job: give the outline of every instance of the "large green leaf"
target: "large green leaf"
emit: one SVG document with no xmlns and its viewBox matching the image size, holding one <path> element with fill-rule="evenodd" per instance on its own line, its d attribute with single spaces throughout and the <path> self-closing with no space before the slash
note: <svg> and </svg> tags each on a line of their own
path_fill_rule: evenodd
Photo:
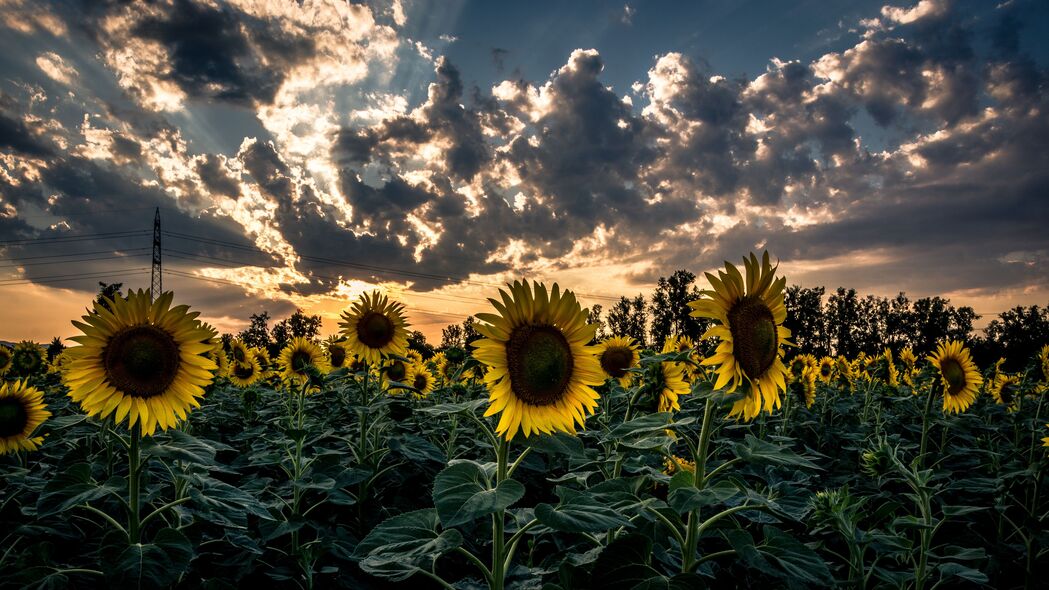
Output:
<svg viewBox="0 0 1049 590">
<path fill-rule="evenodd" d="M 737 487 L 728 480 L 721 480 L 701 490 L 691 486 L 677 486 L 668 494 L 668 504 L 676 511 L 680 513 L 688 512 L 697 508 L 723 503 L 739 494 Z"/>
<path fill-rule="evenodd" d="M 57 473 L 45 486 L 37 501 L 37 516 L 45 516 L 61 512 L 77 505 L 90 502 L 112 494 L 119 496 L 126 493 L 127 485 L 125 478 L 115 477 L 100 485 L 93 479 L 91 465 L 86 463 L 77 463 Z"/>
<path fill-rule="evenodd" d="M 107 564 L 105 569 L 112 587 L 143 589 L 159 588 L 172 586 L 187 569 L 194 556 L 193 546 L 187 537 L 175 529 L 165 528 L 158 532 L 151 543 L 129 545 Z"/>
<path fill-rule="evenodd" d="M 354 555 L 363 570 L 374 575 L 397 581 L 407 579 L 421 567 L 429 568 L 439 556 L 461 546 L 463 539 L 461 534 L 452 528 L 438 533 L 438 517 L 436 509 L 422 509 L 393 517 L 379 524 L 357 545 Z"/>
<path fill-rule="evenodd" d="M 747 434 L 743 443 L 734 443 L 732 447 L 736 455 L 746 461 L 754 463 L 769 463 L 781 465 L 802 467 L 817 470 L 822 469 L 810 460 L 796 453 L 785 447 L 757 438 L 751 434 Z"/>
<path fill-rule="evenodd" d="M 469 460 L 451 464 L 435 477 L 433 492 L 433 500 L 443 526 L 448 527 L 458 526 L 508 507 L 522 498 L 526 489 L 521 483 L 511 479 L 504 480 L 495 488 L 490 487 L 489 478 L 482 466 Z"/>
<path fill-rule="evenodd" d="M 726 531 L 726 536 L 742 561 L 748 566 L 779 578 L 790 587 L 825 587 L 832 586 L 834 581 L 827 565 L 817 553 L 788 534 L 774 527 L 766 525 L 763 529 L 765 538 L 761 544 L 755 545 L 748 532 L 741 530 Z"/>
<path fill-rule="evenodd" d="M 630 521 L 617 511 L 605 504 L 599 502 L 585 492 L 564 498 L 556 507 L 545 503 L 538 504 L 535 508 L 535 516 L 542 524 L 558 531 L 576 533 L 605 531 L 622 526 L 630 526 Z"/>
<path fill-rule="evenodd" d="M 590 587 L 605 590 L 631 590 L 653 578 L 662 577 L 659 571 L 651 567 L 652 541 L 647 536 L 630 534 L 620 536 L 603 550 L 594 565 Z"/>
</svg>

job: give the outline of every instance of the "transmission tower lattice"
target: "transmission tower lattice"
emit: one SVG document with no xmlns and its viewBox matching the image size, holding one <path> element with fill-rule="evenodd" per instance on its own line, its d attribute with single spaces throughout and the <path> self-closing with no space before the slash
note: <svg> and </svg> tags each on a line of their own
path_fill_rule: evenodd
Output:
<svg viewBox="0 0 1049 590">
<path fill-rule="evenodd" d="M 151 297 L 151 301 L 156 299 L 162 292 L 162 277 L 161 254 L 161 228 L 160 211 L 158 206 L 155 213 L 152 250 L 152 263 L 151 286 L 150 293 Z"/>
</svg>

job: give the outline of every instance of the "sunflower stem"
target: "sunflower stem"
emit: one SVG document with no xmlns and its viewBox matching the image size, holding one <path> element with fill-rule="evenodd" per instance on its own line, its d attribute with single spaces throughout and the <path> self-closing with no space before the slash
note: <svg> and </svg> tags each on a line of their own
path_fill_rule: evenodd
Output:
<svg viewBox="0 0 1049 590">
<path fill-rule="evenodd" d="M 712 396 L 708 396 L 706 400 L 702 425 L 699 440 L 698 449 L 694 456 L 696 468 L 693 483 L 696 488 L 701 490 L 705 487 L 706 477 L 706 465 L 709 443 L 711 437 L 714 400 Z M 682 549 L 682 573 L 687 573 L 691 571 L 695 563 L 695 556 L 698 545 L 698 539 L 701 532 L 699 508 L 689 511 L 686 529 L 685 545 Z"/>
<path fill-rule="evenodd" d="M 929 422 L 934 396 L 932 387 L 931 386 L 927 396 L 922 419 L 923 419 L 922 431 L 919 454 L 917 458 L 917 463 L 918 469 L 924 468 L 925 455 L 926 453 L 929 428 Z"/>
<path fill-rule="evenodd" d="M 492 521 L 492 540 L 493 538 L 491 568 L 492 578 L 490 586 L 492 590 L 503 590 L 505 582 L 505 572 L 507 564 L 505 562 L 505 536 L 504 532 L 505 520 L 505 509 L 500 509 L 493 514 Z M 509 445 L 505 438 L 499 437 L 496 453 L 497 457 L 496 487 L 507 478 L 508 470 L 508 449 Z"/>
<path fill-rule="evenodd" d="M 140 473 L 141 453 L 140 448 L 141 426 L 137 424 L 131 428 L 129 450 L 129 473 L 128 477 L 129 495 L 129 517 L 128 536 L 129 544 L 139 544 L 141 535 L 140 526 Z"/>
</svg>

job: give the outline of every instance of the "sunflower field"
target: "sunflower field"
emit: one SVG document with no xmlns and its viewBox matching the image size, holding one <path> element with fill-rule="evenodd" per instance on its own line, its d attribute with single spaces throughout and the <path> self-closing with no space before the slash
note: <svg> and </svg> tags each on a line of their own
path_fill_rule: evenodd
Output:
<svg viewBox="0 0 1049 590">
<path fill-rule="evenodd" d="M 785 282 L 765 253 L 706 276 L 710 287 L 688 306 L 712 325 L 698 342 L 672 336 L 657 349 L 642 348 L 627 336 L 595 340 L 595 328 L 571 290 L 518 281 L 492 296 L 490 312 L 477 314 L 480 337 L 469 350 L 449 348 L 428 359 L 407 346 L 405 307 L 379 293 L 365 294 L 343 313 L 339 334 L 321 342 L 294 338 L 276 358 L 236 340 L 226 341 L 171 294 L 133 293 L 99 301 L 78 321 L 74 346 L 53 357 L 31 342 L 0 348 L 0 588 L 604 588 L 1042 588 L 1049 565 L 1047 480 L 1049 345 L 1015 372 L 975 364 L 963 341 L 944 341 L 928 356 L 887 348 L 879 355 L 819 358 L 795 352 L 783 302 Z"/>
</svg>

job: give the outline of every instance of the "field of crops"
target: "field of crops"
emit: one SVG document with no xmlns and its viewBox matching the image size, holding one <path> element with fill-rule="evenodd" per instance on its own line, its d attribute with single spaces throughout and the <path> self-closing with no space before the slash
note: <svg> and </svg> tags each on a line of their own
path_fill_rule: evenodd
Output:
<svg viewBox="0 0 1049 590">
<path fill-rule="evenodd" d="M 1043 587 L 1048 566 L 1045 436 L 1049 346 L 1017 372 L 974 365 L 962 344 L 945 342 L 926 359 L 904 349 L 873 356 L 812 358 L 792 352 L 782 315 L 782 284 L 765 261 L 751 257 L 743 273 L 727 267 L 692 308 L 714 325 L 699 343 L 671 337 L 659 350 L 641 349 L 624 337 L 596 343 L 578 303 L 568 291 L 516 283 L 493 300 L 492 314 L 480 314 L 482 338 L 469 350 L 447 349 L 428 359 L 405 347 L 402 307 L 382 297 L 364 297 L 344 314 L 343 333 L 322 343 L 296 339 L 276 358 L 218 335 L 165 295 L 151 305 L 148 292 L 110 300 L 77 323 L 79 343 L 48 362 L 42 350 L 28 343 L 0 353 L 6 380 L 0 399 L 0 587 L 365 588 L 369 587 L 530 588 L 846 587 L 851 588 Z"/>
</svg>

